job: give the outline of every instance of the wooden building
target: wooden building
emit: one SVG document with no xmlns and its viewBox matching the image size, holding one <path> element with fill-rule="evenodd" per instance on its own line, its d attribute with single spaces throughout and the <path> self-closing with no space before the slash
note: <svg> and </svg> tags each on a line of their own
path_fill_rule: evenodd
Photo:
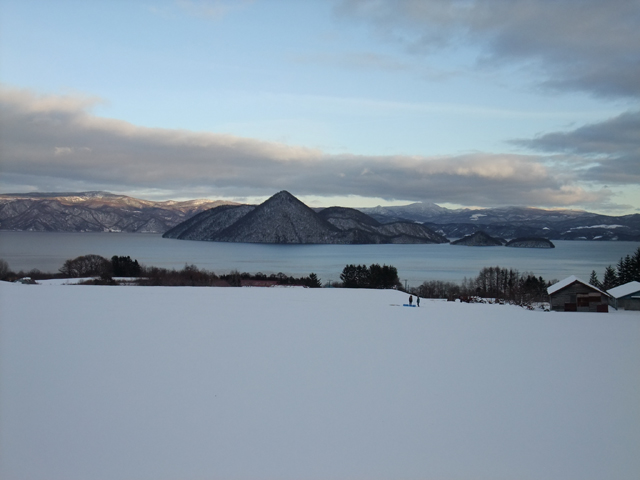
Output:
<svg viewBox="0 0 640 480">
<path fill-rule="evenodd" d="M 610 304 L 614 309 L 631 310 L 640 310 L 640 282 L 636 281 L 633 281 L 606 291 L 610 297 Z"/>
<path fill-rule="evenodd" d="M 551 309 L 555 311 L 596 312 L 608 312 L 609 299 L 609 295 L 605 292 L 574 276 L 571 276 L 551 286 L 547 289 L 550 299 Z"/>
</svg>

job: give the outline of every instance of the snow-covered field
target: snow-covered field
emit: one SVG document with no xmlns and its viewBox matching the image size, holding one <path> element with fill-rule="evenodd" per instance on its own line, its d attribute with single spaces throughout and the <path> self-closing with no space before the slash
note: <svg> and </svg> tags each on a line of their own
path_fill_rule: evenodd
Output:
<svg viewBox="0 0 640 480">
<path fill-rule="evenodd" d="M 640 314 L 629 312 L 602 314 L 529 312 L 519 307 L 423 301 L 420 308 L 397 307 L 408 299 L 401 292 L 333 289 L 188 288 L 13 285 L 0 282 L 0 478 L 7 480 L 390 479 L 637 480 L 640 476 Z"/>
</svg>

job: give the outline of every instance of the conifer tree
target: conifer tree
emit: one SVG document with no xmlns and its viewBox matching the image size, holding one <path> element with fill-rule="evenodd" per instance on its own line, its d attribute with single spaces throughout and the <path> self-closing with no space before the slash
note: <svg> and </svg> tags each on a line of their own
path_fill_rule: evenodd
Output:
<svg viewBox="0 0 640 480">
<path fill-rule="evenodd" d="M 640 281 L 640 247 L 638 247 L 638 248 L 631 260 L 631 281 Z"/>
<path fill-rule="evenodd" d="M 311 273 L 308 278 L 308 282 L 307 285 L 311 288 L 319 288 L 322 286 L 320 280 L 315 273 Z"/>
<path fill-rule="evenodd" d="M 618 278 L 616 271 L 610 264 L 605 270 L 604 276 L 602 284 L 602 288 L 606 291 L 619 285 Z"/>
</svg>

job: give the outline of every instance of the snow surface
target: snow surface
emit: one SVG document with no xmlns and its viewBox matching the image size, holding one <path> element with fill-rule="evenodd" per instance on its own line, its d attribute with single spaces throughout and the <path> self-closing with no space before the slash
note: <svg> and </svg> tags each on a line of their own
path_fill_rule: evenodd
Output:
<svg viewBox="0 0 640 480">
<path fill-rule="evenodd" d="M 7 480 L 401 479 L 637 480 L 640 475 L 640 317 L 635 311 L 603 314 L 529 311 L 517 307 L 422 300 L 420 309 L 400 307 L 409 300 L 402 292 L 340 289 L 188 288 L 13 285 L 0 282 L 0 478 Z"/>
<path fill-rule="evenodd" d="M 91 281 L 96 279 L 96 277 L 81 277 L 79 278 L 71 278 L 53 279 L 37 280 L 35 284 L 49 286 L 76 285 L 86 282 Z M 113 277 L 113 279 L 121 283 L 129 282 L 132 284 L 139 279 L 135 277 Z"/>
<path fill-rule="evenodd" d="M 584 226 L 575 227 L 571 228 L 570 231 L 574 230 L 589 229 L 608 229 L 625 228 L 629 228 L 627 227 L 628 226 L 615 224 L 611 225 L 604 224 L 600 225 Z"/>
<path fill-rule="evenodd" d="M 607 293 L 600 289 L 577 277 L 572 275 L 554 284 L 547 288 L 548 295 L 550 295 L 570 285 L 575 282 L 578 282 L 592 289 L 601 293 L 601 294 L 608 295 Z"/>
<path fill-rule="evenodd" d="M 619 298 L 639 292 L 640 292 L 640 282 L 636 281 L 632 281 L 609 290 L 607 292 L 609 295 L 615 298 Z"/>
</svg>

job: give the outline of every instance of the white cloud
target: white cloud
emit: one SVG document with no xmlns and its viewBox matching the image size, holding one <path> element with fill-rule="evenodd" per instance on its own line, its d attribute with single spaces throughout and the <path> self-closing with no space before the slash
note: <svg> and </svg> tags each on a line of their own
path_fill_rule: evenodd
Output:
<svg viewBox="0 0 640 480">
<path fill-rule="evenodd" d="M 510 205 L 562 206 L 601 202 L 607 198 L 607 191 L 591 191 L 576 183 L 576 173 L 554 171 L 547 158 L 535 155 L 506 155 L 482 153 L 441 157 L 403 156 L 330 155 L 316 149 L 214 133 L 140 127 L 126 122 L 94 116 L 89 111 L 93 103 L 80 98 L 57 96 L 38 96 L 24 91 L 5 88 L 0 94 L 2 110 L 2 173 L 5 178 L 19 178 L 20 184 L 52 185 L 52 179 L 101 188 L 181 192 L 181 197 L 190 196 L 189 191 L 203 197 L 208 192 L 225 192 L 225 196 L 250 196 L 269 195 L 281 189 L 295 191 L 297 195 L 370 197 L 416 201 L 423 200 L 472 205 Z"/>
</svg>

